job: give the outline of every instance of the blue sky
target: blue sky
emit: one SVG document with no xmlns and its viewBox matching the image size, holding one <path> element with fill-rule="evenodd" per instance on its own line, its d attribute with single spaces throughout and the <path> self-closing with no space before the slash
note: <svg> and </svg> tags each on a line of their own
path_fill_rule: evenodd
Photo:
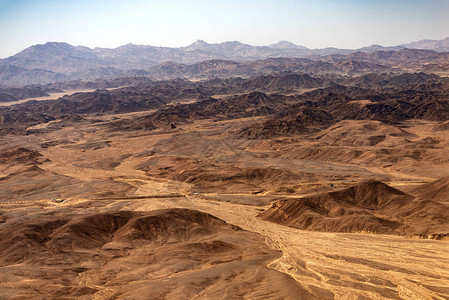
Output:
<svg viewBox="0 0 449 300">
<path fill-rule="evenodd" d="M 128 43 L 176 47 L 185 46 L 199 39 L 212 43 L 235 40 L 254 45 L 266 45 L 286 40 L 311 48 L 335 47 L 344 48 L 357 48 L 374 44 L 389 46 L 424 39 L 441 39 L 449 36 L 449 0 L 276 0 L 223 1 L 211 0 L 173 0 L 157 1 L 129 0 L 125 1 L 111 0 L 0 0 L 0 57 L 10 56 L 34 44 L 56 41 L 91 47 L 115 47 Z"/>
</svg>

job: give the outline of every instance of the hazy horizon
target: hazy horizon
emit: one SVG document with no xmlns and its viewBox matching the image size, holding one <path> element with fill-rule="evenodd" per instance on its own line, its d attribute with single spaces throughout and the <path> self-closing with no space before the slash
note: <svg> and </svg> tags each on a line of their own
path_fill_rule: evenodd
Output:
<svg viewBox="0 0 449 300">
<path fill-rule="evenodd" d="M 394 46 L 424 39 L 442 39 L 449 36 L 449 2 L 442 0 L 427 1 L 417 0 L 401 0 L 393 1 L 381 0 L 365 1 L 347 0 L 293 1 L 289 0 L 277 1 L 268 0 L 239 2 L 235 1 L 220 2 L 203 0 L 183 1 L 172 1 L 168 4 L 155 1 L 134 0 L 123 3 L 116 0 L 110 1 L 100 0 L 92 3 L 86 0 L 74 1 L 56 1 L 52 0 L 22 1 L 0 0 L 0 44 L 0 57 L 4 58 L 15 54 L 30 46 L 50 42 L 65 42 L 75 46 L 80 45 L 92 48 L 99 47 L 113 48 L 130 43 L 134 44 L 170 47 L 179 47 L 186 46 L 198 40 L 203 40 L 209 43 L 219 43 L 229 41 L 236 41 L 256 46 L 265 46 L 284 40 L 313 49 L 330 47 L 355 49 L 374 44 L 385 46 Z"/>
</svg>

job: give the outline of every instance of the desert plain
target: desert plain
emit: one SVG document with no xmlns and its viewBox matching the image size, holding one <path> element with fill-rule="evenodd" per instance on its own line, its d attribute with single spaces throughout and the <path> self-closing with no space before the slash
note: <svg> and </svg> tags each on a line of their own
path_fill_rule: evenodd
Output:
<svg viewBox="0 0 449 300">
<path fill-rule="evenodd" d="M 115 57 L 124 69 L 92 68 L 92 61 L 60 65 L 60 55 L 67 52 L 68 57 L 93 57 L 93 49 L 48 42 L 3 61 L 23 64 L 45 57 L 49 58 L 41 63 L 55 69 L 27 71 L 15 66 L 3 67 L 3 84 L 23 86 L 0 87 L 0 299 L 449 299 L 449 101 L 448 52 L 403 48 L 381 51 L 356 51 L 300 57 L 240 58 L 236 61 L 213 59 L 193 63 L 169 62 L 145 66 L 147 51 L 170 51 L 129 45 L 117 50 L 133 49 L 137 61 L 130 67 L 127 55 Z M 182 50 L 193 59 L 204 52 Z"/>
<path fill-rule="evenodd" d="M 403 235 L 388 231 L 372 232 L 362 224 L 356 224 L 345 232 L 327 232 L 294 228 L 267 221 L 258 216 L 277 201 L 342 190 L 369 180 L 377 180 L 419 198 L 428 183 L 449 176 L 449 136 L 445 130 L 435 130 L 441 123 L 429 121 L 407 121 L 394 126 L 371 120 L 342 121 L 324 130 L 304 135 L 258 140 L 235 136 L 240 128 L 257 121 L 260 117 L 241 118 L 237 120 L 197 120 L 185 125 L 148 131 L 115 131 L 108 125 L 146 115 L 146 112 L 88 116 L 74 123 L 58 120 L 26 128 L 33 134 L 2 137 L 0 195 L 1 268 L 0 298 L 21 298 L 134 299 L 162 298 L 173 299 L 187 298 L 210 299 L 226 298 L 319 299 L 447 299 L 449 282 L 448 259 L 447 223 L 441 222 L 430 228 L 423 222 Z M 447 215 L 447 178 L 443 198 L 435 199 Z M 373 145 L 369 141 L 374 136 L 384 136 L 383 140 Z M 441 234 L 441 240 L 430 238 L 432 234 Z M 361 155 L 350 155 L 359 150 Z"/>
</svg>

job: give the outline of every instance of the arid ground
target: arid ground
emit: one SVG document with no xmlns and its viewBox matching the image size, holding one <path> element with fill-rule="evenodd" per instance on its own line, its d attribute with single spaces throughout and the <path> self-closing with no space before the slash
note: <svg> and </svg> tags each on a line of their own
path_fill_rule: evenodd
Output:
<svg viewBox="0 0 449 300">
<path fill-rule="evenodd" d="M 448 207 L 449 143 L 447 123 L 419 120 L 388 124 L 373 120 L 344 120 L 322 130 L 294 136 L 283 136 L 266 139 L 249 139 L 236 134 L 249 125 L 264 119 L 260 116 L 226 120 L 202 119 L 176 126 L 144 130 L 116 130 L 114 125 L 144 116 L 149 112 L 82 116 L 82 121 L 58 120 L 31 126 L 28 135 L 7 135 L 1 138 L 0 173 L 0 299 L 146 299 L 155 298 L 178 299 L 236 299 L 447 299 L 449 295 Z M 307 207 L 299 216 L 284 210 L 275 224 L 262 216 L 286 201 L 302 201 L 304 196 L 318 195 L 326 201 L 319 207 Z M 377 206 L 373 208 L 339 198 L 337 206 L 334 193 L 344 194 L 367 180 L 385 183 L 387 188 L 366 191 Z M 391 193 L 402 197 L 412 212 L 382 206 L 381 199 L 389 199 Z M 278 220 L 285 215 L 293 217 L 313 216 L 306 220 L 284 225 Z M 344 226 L 345 216 L 357 216 L 348 220 L 352 226 Z M 322 209 L 332 209 L 336 211 L 323 216 Z M 370 218 L 382 223 L 372 223 Z"/>
</svg>

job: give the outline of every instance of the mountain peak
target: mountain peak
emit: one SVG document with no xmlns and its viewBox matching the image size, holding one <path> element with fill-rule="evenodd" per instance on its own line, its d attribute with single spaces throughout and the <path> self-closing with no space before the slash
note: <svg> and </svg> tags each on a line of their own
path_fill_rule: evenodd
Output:
<svg viewBox="0 0 449 300">
<path fill-rule="evenodd" d="M 188 46 L 203 47 L 211 45 L 203 40 L 197 40 L 197 41 L 193 43 L 190 45 Z"/>
<path fill-rule="evenodd" d="M 273 49 L 302 49 L 307 50 L 308 48 L 301 46 L 285 40 L 282 40 L 277 43 L 267 46 Z"/>
<path fill-rule="evenodd" d="M 439 52 L 448 52 L 449 50 L 449 37 L 446 38 L 441 40 L 432 40 L 426 39 L 401 45 L 402 46 L 408 48 L 420 49 L 431 50 Z"/>
<path fill-rule="evenodd" d="M 186 47 L 183 48 L 190 51 L 193 50 L 214 51 L 220 51 L 224 49 L 225 48 L 230 49 L 240 47 L 253 47 L 246 44 L 244 44 L 238 41 L 228 41 L 220 43 L 214 43 L 210 44 L 202 40 L 199 40 L 195 42 Z"/>
<path fill-rule="evenodd" d="M 65 42 L 48 42 L 43 45 L 45 46 L 68 46 L 73 47 L 73 46 Z"/>
<path fill-rule="evenodd" d="M 195 42 L 192 44 L 201 45 L 208 45 L 208 43 L 203 40 L 200 39 Z"/>
<path fill-rule="evenodd" d="M 197 41 L 183 48 L 189 51 L 198 50 L 207 50 L 212 46 L 203 40 L 197 40 Z"/>
</svg>

